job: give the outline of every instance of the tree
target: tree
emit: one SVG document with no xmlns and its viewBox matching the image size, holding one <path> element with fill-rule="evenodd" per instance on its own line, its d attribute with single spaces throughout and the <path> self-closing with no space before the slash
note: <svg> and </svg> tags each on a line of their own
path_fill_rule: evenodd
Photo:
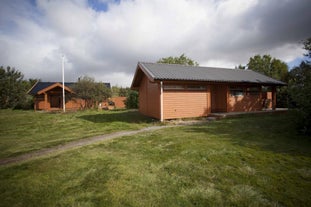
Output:
<svg viewBox="0 0 311 207">
<path fill-rule="evenodd" d="M 171 57 L 161 58 L 161 59 L 156 62 L 158 63 L 175 64 L 185 65 L 196 66 L 200 65 L 197 62 L 191 59 L 186 56 L 184 55 L 186 54 L 182 54 L 182 55 L 178 57 L 174 57 L 170 56 Z"/>
<path fill-rule="evenodd" d="M 9 67 L 9 65 L 5 70 L 2 65 L 0 68 L 0 108 L 27 108 L 31 107 L 32 100 L 30 96 L 27 95 L 27 90 L 31 87 L 29 83 L 29 82 L 24 80 L 24 75 L 19 71 L 14 68 Z"/>
<path fill-rule="evenodd" d="M 305 54 L 304 55 L 309 58 L 311 58 L 311 37 L 310 37 L 304 41 L 303 40 L 304 47 L 303 45 L 303 49 L 307 50 L 307 53 Z M 309 60 L 308 62 L 310 63 Z"/>
<path fill-rule="evenodd" d="M 126 108 L 129 109 L 134 109 L 138 108 L 138 92 L 136 91 L 130 90 L 127 95 L 127 97 L 125 101 Z"/>
<path fill-rule="evenodd" d="M 288 79 L 288 68 L 286 63 L 278 59 L 274 58 L 273 58 L 269 55 L 254 55 L 256 56 L 250 58 L 248 64 L 247 63 L 248 69 L 249 69 L 253 70 L 278 80 L 280 80 L 287 83 Z M 281 88 L 277 88 L 277 107 L 287 107 L 288 103 L 287 99 L 288 95 L 287 87 L 283 87 Z"/>
<path fill-rule="evenodd" d="M 113 97 L 117 96 L 122 97 L 127 97 L 127 95 L 131 89 L 128 87 L 125 88 L 116 86 L 112 86 L 112 95 Z"/>
<path fill-rule="evenodd" d="M 85 76 L 83 77 L 78 79 L 78 82 L 72 87 L 76 97 L 83 99 L 85 102 L 84 108 L 91 108 L 96 106 L 96 104 L 111 97 L 111 89 L 107 88 L 105 84 L 100 82 L 98 83 L 95 82 L 94 78 L 88 77 L 89 76 Z"/>
<path fill-rule="evenodd" d="M 240 64 L 237 66 L 235 66 L 235 69 L 240 69 L 245 70 L 246 68 L 247 67 Z"/>
<path fill-rule="evenodd" d="M 269 55 L 262 55 L 264 56 L 259 55 L 255 55 L 255 56 L 250 58 L 248 64 L 247 63 L 248 69 L 249 69 L 253 70 L 273 78 L 279 80 L 286 82 L 287 77 L 288 73 L 288 68 L 286 63 L 278 59 L 274 58 L 273 58 Z"/>
<path fill-rule="evenodd" d="M 311 64 L 309 60 L 305 61 L 303 60 L 299 66 L 292 69 L 289 73 L 289 90 L 290 100 L 291 106 L 297 109 L 298 113 L 297 126 L 300 131 L 305 134 L 311 135 L 311 77 Z M 311 57 L 311 38 L 308 38 L 304 43 L 304 48 L 308 52 L 306 56 L 310 59 Z"/>
<path fill-rule="evenodd" d="M 127 87 L 126 88 L 122 88 L 122 86 L 119 91 L 119 94 L 118 95 L 122 97 L 127 97 L 129 93 L 131 90 L 131 89 Z"/>
</svg>

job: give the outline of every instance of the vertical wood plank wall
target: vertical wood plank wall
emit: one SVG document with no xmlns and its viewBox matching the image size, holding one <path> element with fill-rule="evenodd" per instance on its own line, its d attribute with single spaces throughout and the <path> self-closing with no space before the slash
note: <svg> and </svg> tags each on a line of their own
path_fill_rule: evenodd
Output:
<svg viewBox="0 0 311 207">
<path fill-rule="evenodd" d="M 164 119 L 174 119 L 179 118 L 196 117 L 207 116 L 210 112 L 210 98 L 209 91 L 193 91 L 195 92 L 189 91 L 164 91 L 163 97 L 164 101 L 163 105 L 164 115 Z"/>
<path fill-rule="evenodd" d="M 210 86 L 211 88 L 211 111 L 214 112 L 227 112 L 227 96 L 228 86 L 226 85 L 222 85 L 218 84 L 220 85 L 214 85 Z"/>
<path fill-rule="evenodd" d="M 139 110 L 142 114 L 153 117 L 159 119 L 160 119 L 160 91 L 159 84 L 150 82 L 146 76 L 144 76 L 141 82 L 141 84 L 139 90 Z"/>
<path fill-rule="evenodd" d="M 263 101 L 265 98 L 271 98 L 264 96 L 266 92 L 262 92 L 260 86 L 258 86 L 259 90 L 258 93 L 247 93 L 247 88 L 255 86 L 239 85 L 237 87 L 243 88 L 244 94 L 237 96 L 230 94 L 230 88 L 228 84 L 208 84 L 206 90 L 201 91 L 199 90 L 195 91 L 179 89 L 173 90 L 172 89 L 163 91 L 163 119 L 169 119 L 199 117 L 207 116 L 211 113 L 216 112 L 242 112 L 263 110 L 264 106 Z M 145 75 L 142 79 L 139 90 L 139 110 L 142 114 L 159 119 L 161 118 L 160 101 L 160 82 L 151 82 Z M 181 82 L 176 84 L 186 85 L 190 83 Z M 272 96 L 269 92 L 268 95 Z"/>
</svg>

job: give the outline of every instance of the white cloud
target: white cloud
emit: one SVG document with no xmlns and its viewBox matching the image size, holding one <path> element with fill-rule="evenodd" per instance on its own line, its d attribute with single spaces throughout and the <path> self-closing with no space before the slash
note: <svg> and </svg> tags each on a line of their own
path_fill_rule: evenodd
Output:
<svg viewBox="0 0 311 207">
<path fill-rule="evenodd" d="M 80 1 L 69 1 L 55 0 L 53 1 L 41 0 L 37 1 L 39 10 L 44 14 L 44 19 L 47 25 L 52 28 L 54 32 L 58 33 L 60 36 L 80 38 L 92 32 L 93 23 L 92 23 L 95 19 L 96 12 L 91 9 L 86 7 L 86 4 L 76 3 Z"/>
<path fill-rule="evenodd" d="M 168 1 L 164 0 L 123 0 L 117 3 L 111 0 L 99 0 L 108 5 L 108 11 L 96 11 L 89 5 L 87 0 L 50 1 L 46 0 L 38 0 L 35 5 L 29 1 L 5 0 L 0 2 L 0 43 L 4 52 L 0 53 L 0 64 L 14 66 L 22 71 L 27 77 L 38 78 L 47 81 L 56 81 L 61 79 L 61 55 L 65 55 L 67 59 L 66 66 L 66 77 L 68 81 L 75 81 L 79 76 L 90 75 L 99 81 L 109 82 L 123 86 L 129 86 L 135 70 L 137 61 L 146 61 L 153 62 L 163 57 L 170 56 L 177 56 L 183 53 L 197 61 L 202 65 L 232 68 L 240 63 L 245 64 L 252 55 L 259 54 L 270 54 L 285 61 L 292 61 L 303 53 L 299 42 L 311 34 L 311 28 L 304 26 L 311 21 L 311 15 L 307 8 L 308 0 L 283 0 L 279 1 L 257 0 L 172 0 Z"/>
</svg>

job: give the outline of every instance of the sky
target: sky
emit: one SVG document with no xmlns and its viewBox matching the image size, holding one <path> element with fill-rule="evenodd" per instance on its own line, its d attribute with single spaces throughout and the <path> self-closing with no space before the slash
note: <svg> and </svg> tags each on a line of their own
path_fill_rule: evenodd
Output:
<svg viewBox="0 0 311 207">
<path fill-rule="evenodd" d="M 311 36 L 311 0 L 305 0 L 0 0 L 0 66 L 10 66 L 22 72 L 26 78 L 36 78 L 45 81 L 62 81 L 62 56 L 65 60 L 65 81 L 75 81 L 82 76 L 90 76 L 101 82 L 110 82 L 113 86 L 130 87 L 138 62 L 155 62 L 161 58 L 171 56 L 179 56 L 183 54 L 197 62 L 202 66 L 233 68 L 239 64 L 246 65 L 250 57 L 258 54 L 262 55 L 268 54 L 285 62 L 289 65 L 289 69 L 298 64 L 303 57 L 302 41 Z"/>
</svg>

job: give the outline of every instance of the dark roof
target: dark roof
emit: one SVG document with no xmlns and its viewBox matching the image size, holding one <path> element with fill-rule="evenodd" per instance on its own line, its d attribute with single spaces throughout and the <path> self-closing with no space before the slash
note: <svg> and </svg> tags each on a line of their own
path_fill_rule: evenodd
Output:
<svg viewBox="0 0 311 207">
<path fill-rule="evenodd" d="M 287 85 L 283 82 L 274 79 L 259 73 L 251 70 L 232 69 L 209 67 L 188 66 L 173 64 L 169 64 L 149 63 L 139 62 L 137 68 L 141 68 L 147 76 L 153 80 L 163 80 L 196 81 L 219 82 L 247 83 L 269 85 Z"/>
<path fill-rule="evenodd" d="M 62 82 L 38 82 L 29 90 L 28 94 L 33 95 L 35 95 L 40 91 L 50 86 L 56 84 L 54 83 L 58 83 L 62 84 Z M 65 86 L 69 88 L 70 88 L 76 83 L 72 82 L 65 82 Z M 110 83 L 103 83 L 107 86 L 105 87 L 111 88 Z"/>
</svg>

